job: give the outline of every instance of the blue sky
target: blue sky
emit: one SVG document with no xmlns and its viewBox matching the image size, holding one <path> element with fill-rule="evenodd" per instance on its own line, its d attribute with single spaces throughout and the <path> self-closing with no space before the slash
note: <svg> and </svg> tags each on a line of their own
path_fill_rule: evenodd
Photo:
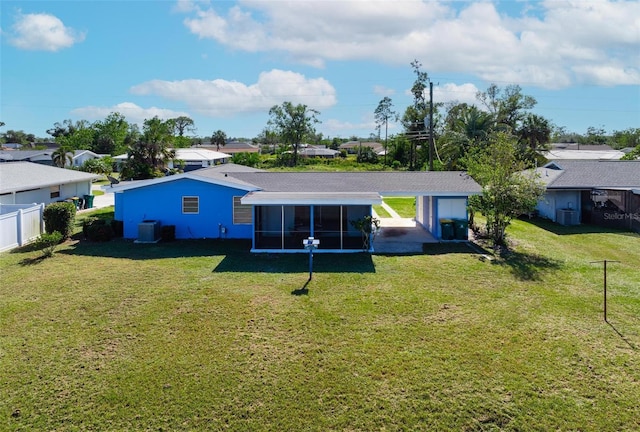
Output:
<svg viewBox="0 0 640 432">
<path fill-rule="evenodd" d="M 7 124 L 2 130 L 15 129 L 46 137 L 46 130 L 65 119 L 97 121 L 116 111 L 137 124 L 156 115 L 164 119 L 186 114 L 195 120 L 198 136 L 210 136 L 217 128 L 234 137 L 255 137 L 267 124 L 269 107 L 287 101 L 305 104 L 320 111 L 318 131 L 329 137 L 368 136 L 375 131 L 374 111 L 381 98 L 388 95 L 399 113 L 412 103 L 409 90 L 415 78 L 409 63 L 417 58 L 434 83 L 434 102 L 475 102 L 475 91 L 486 89 L 491 82 L 503 87 L 515 83 L 539 102 L 533 111 L 574 132 L 584 133 L 590 125 L 610 131 L 640 126 L 640 1 L 577 0 L 475 2 L 402 0 L 196 1 L 2 1 L 1 8 L 0 120 Z M 400 125 L 391 124 L 389 133 L 401 132 Z"/>
</svg>

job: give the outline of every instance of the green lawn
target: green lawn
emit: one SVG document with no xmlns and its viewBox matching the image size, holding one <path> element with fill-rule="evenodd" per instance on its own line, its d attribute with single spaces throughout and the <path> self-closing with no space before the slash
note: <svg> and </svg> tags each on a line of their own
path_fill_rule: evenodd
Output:
<svg viewBox="0 0 640 432">
<path fill-rule="evenodd" d="M 251 255 L 246 242 L 199 240 L 142 246 L 121 240 L 98 244 L 74 240 L 64 245 L 52 259 L 39 260 L 39 252 L 27 249 L 0 254 L 0 430 L 350 430 L 536 430 L 620 431 L 640 429 L 640 239 L 639 235 L 516 221 L 509 232 L 516 249 L 505 258 L 486 257 L 463 245 L 431 245 L 423 255 L 314 255 L 314 278 L 308 282 L 307 255 Z M 609 265 L 609 325 L 602 320 L 602 267 L 589 262 L 604 259 L 621 261 Z"/>
<path fill-rule="evenodd" d="M 383 200 L 386 204 L 393 208 L 401 217 L 406 218 L 415 218 L 416 214 L 416 209 L 415 205 L 416 197 L 384 197 Z"/>
</svg>

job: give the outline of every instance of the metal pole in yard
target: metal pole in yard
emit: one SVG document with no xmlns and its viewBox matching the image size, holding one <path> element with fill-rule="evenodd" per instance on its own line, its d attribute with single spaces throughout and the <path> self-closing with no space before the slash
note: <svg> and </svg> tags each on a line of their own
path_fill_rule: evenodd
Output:
<svg viewBox="0 0 640 432">
<path fill-rule="evenodd" d="M 607 263 L 616 263 L 620 261 L 602 260 L 604 261 L 595 261 L 590 263 L 598 263 L 602 262 L 603 264 L 603 293 L 604 317 L 604 321 L 608 323 L 607 316 Z"/>
</svg>

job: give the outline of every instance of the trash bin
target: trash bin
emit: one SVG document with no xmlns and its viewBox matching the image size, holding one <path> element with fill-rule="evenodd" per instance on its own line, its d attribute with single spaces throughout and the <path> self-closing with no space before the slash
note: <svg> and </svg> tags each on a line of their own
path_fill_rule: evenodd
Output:
<svg viewBox="0 0 640 432">
<path fill-rule="evenodd" d="M 89 209 L 92 208 L 93 208 L 93 202 L 94 196 L 92 195 L 85 195 L 83 196 L 85 203 L 85 208 Z"/>
<path fill-rule="evenodd" d="M 455 234 L 455 239 L 458 240 L 468 240 L 468 220 L 464 219 L 457 219 L 453 221 Z"/>
<path fill-rule="evenodd" d="M 70 199 L 73 203 L 77 210 L 78 209 L 80 208 L 80 204 L 79 204 L 81 199 L 78 197 L 71 197 Z"/>
<path fill-rule="evenodd" d="M 450 240 L 454 239 L 455 236 L 454 231 L 454 225 L 453 220 L 449 219 L 440 219 L 441 229 L 441 239 L 444 240 Z"/>
</svg>

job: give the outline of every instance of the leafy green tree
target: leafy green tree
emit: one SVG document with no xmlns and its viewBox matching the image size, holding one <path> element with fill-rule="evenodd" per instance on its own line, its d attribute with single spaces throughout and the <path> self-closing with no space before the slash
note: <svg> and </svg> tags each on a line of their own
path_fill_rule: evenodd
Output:
<svg viewBox="0 0 640 432">
<path fill-rule="evenodd" d="M 76 126 L 71 119 L 65 119 L 62 123 L 58 122 L 54 123 L 54 126 L 45 132 L 55 138 L 71 135 L 75 132 Z"/>
<path fill-rule="evenodd" d="M 260 160 L 260 155 L 256 153 L 241 152 L 233 154 L 231 161 L 235 164 L 247 166 L 252 167 L 256 167 L 260 164 L 261 158 Z"/>
<path fill-rule="evenodd" d="M 404 167 L 408 166 L 410 157 L 410 152 L 411 144 L 405 135 L 399 135 L 392 138 L 390 148 L 390 159 L 394 167 Z"/>
<path fill-rule="evenodd" d="M 66 132 L 62 132 L 61 129 L 56 132 L 57 136 L 54 138 L 57 144 L 70 150 L 85 150 L 92 149 L 96 134 L 96 133 L 92 126 L 85 120 L 78 120 L 75 124 L 68 120 Z"/>
<path fill-rule="evenodd" d="M 130 126 L 123 115 L 117 112 L 113 112 L 107 116 L 104 120 L 95 122 L 92 126 L 95 132 L 93 145 L 92 146 L 92 151 L 98 154 L 118 155 L 126 151 L 126 146 L 125 142 Z"/>
<path fill-rule="evenodd" d="M 539 199 L 544 195 L 545 187 L 533 174 L 526 174 L 524 170 L 526 167 L 524 162 L 518 159 L 515 139 L 510 135 L 503 133 L 498 133 L 490 139 L 488 147 L 478 150 L 468 158 L 468 172 L 482 187 L 482 195 L 470 197 L 469 204 L 471 209 L 482 213 L 486 218 L 486 229 L 495 245 L 505 245 L 506 235 L 506 230 L 512 219 L 534 210 Z"/>
<path fill-rule="evenodd" d="M 221 130 L 216 130 L 212 135 L 210 139 L 210 143 L 213 145 L 216 145 L 216 150 L 219 151 L 221 146 L 225 146 L 226 145 L 227 137 L 226 133 Z"/>
<path fill-rule="evenodd" d="M 167 167 L 167 162 L 175 158 L 175 151 L 170 146 L 173 141 L 173 126 L 171 121 L 164 121 L 156 117 L 144 121 L 142 133 L 138 141 L 129 147 L 128 158 L 124 164 L 121 173 L 123 178 L 144 179 L 158 177 L 163 175 Z"/>
<path fill-rule="evenodd" d="M 36 141 L 36 137 L 32 134 L 28 134 L 21 130 L 7 130 L 6 132 L 1 134 L 2 139 L 4 143 L 16 143 L 24 145 L 28 145 Z"/>
<path fill-rule="evenodd" d="M 185 116 L 180 116 L 176 118 L 171 119 L 173 123 L 174 127 L 174 134 L 182 138 L 186 133 L 194 133 L 196 129 L 195 126 L 194 120 L 189 117 Z"/>
<path fill-rule="evenodd" d="M 84 162 L 80 169 L 81 171 L 88 172 L 101 175 L 111 175 L 113 168 L 113 159 L 110 157 L 104 157 L 99 159 L 89 159 Z"/>
<path fill-rule="evenodd" d="M 192 137 L 185 136 L 186 133 L 194 133 L 196 130 L 194 121 L 190 117 L 184 116 L 180 116 L 170 120 L 173 125 L 174 143 L 174 147 L 179 148 L 186 148 L 192 146 Z"/>
<path fill-rule="evenodd" d="M 608 140 L 607 134 L 603 127 L 597 128 L 592 126 L 588 128 L 586 134 L 582 143 L 584 144 L 601 145 L 607 145 Z"/>
<path fill-rule="evenodd" d="M 426 131 L 425 118 L 429 118 L 430 108 L 430 103 L 426 98 L 426 92 L 429 82 L 428 74 L 421 70 L 422 65 L 418 60 L 414 60 L 411 64 L 416 78 L 412 86 L 411 91 L 413 95 L 413 105 L 407 107 L 401 119 L 405 132 L 411 143 L 409 155 L 409 170 L 419 169 L 423 164 L 428 154 L 429 143 Z M 422 143 L 424 150 L 421 159 L 418 150 L 418 143 Z"/>
<path fill-rule="evenodd" d="M 254 142 L 269 149 L 269 153 L 276 153 L 276 146 L 278 142 L 278 138 L 277 133 L 269 128 L 264 128 L 258 136 L 254 140 Z"/>
<path fill-rule="evenodd" d="M 384 163 L 386 166 L 387 160 L 388 136 L 388 124 L 389 120 L 395 118 L 396 114 L 392 108 L 393 106 L 391 98 L 385 96 L 379 103 L 377 107 L 374 112 L 375 121 L 379 129 L 384 125 L 385 129 L 385 134 L 384 149 L 385 153 L 384 158 Z"/>
<path fill-rule="evenodd" d="M 288 101 L 280 105 L 276 105 L 271 108 L 269 112 L 270 119 L 269 124 L 278 134 L 282 143 L 293 148 L 293 153 L 292 164 L 297 166 L 298 156 L 298 147 L 306 137 L 311 136 L 315 133 L 314 125 L 320 121 L 316 118 L 320 113 L 316 110 L 309 108 L 303 104 L 294 105 Z"/>
<path fill-rule="evenodd" d="M 630 128 L 620 131 L 614 131 L 611 138 L 612 146 L 617 149 L 627 148 L 631 148 L 640 145 L 640 128 Z"/>
<path fill-rule="evenodd" d="M 621 158 L 623 160 L 636 160 L 640 159 L 640 144 L 638 144 L 633 150 Z"/>
<path fill-rule="evenodd" d="M 504 88 L 500 88 L 495 84 L 491 84 L 486 91 L 476 93 L 477 100 L 482 103 L 494 117 L 496 128 L 499 130 L 512 132 L 518 129 L 520 123 L 523 119 L 527 112 L 535 106 L 537 102 L 532 96 L 524 95 L 520 86 L 516 85 L 509 85 Z"/>
</svg>

